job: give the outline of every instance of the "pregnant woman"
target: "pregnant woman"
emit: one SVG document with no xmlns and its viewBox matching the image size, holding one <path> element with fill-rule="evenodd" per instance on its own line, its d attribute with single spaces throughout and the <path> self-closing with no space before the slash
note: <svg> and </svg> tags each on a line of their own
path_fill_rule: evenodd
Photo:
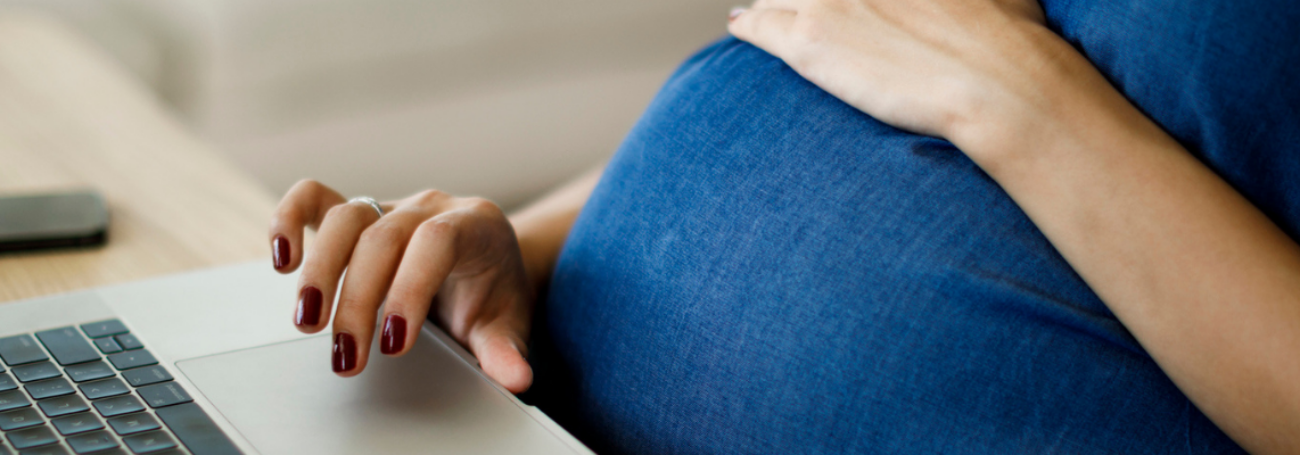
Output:
<svg viewBox="0 0 1300 455">
<path fill-rule="evenodd" d="M 731 34 L 692 57 L 675 73 L 607 165 L 508 217 L 491 202 L 429 191 L 373 209 L 308 180 L 289 190 L 270 228 L 276 268 L 285 273 L 303 267 L 295 323 L 305 332 L 323 331 L 335 312 L 333 369 L 342 376 L 361 374 L 375 338 L 383 355 L 402 355 L 428 316 L 474 353 L 489 376 L 530 400 L 600 453 L 1300 453 L 1300 86 L 1300 5 L 1290 0 L 1251 2 L 1164 0 L 862 0 L 763 0 L 732 13 Z M 303 228 L 320 231 L 306 256 Z"/>
</svg>

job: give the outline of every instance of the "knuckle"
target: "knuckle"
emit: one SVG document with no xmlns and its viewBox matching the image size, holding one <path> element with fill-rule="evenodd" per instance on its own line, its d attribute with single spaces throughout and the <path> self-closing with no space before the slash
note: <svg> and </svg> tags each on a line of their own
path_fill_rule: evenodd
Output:
<svg viewBox="0 0 1300 455">
<path fill-rule="evenodd" d="M 458 230 L 455 222 L 448 218 L 444 217 L 437 217 L 424 221 L 417 229 L 417 234 L 435 240 L 439 240 L 450 241 L 455 239 L 458 234 Z"/>
<path fill-rule="evenodd" d="M 317 181 L 313 179 L 309 178 L 305 178 L 297 181 L 292 187 L 299 188 L 307 188 L 315 186 L 320 186 L 321 184 Z"/>
<path fill-rule="evenodd" d="M 426 189 L 415 194 L 413 198 L 415 203 L 422 205 L 430 205 L 439 203 L 449 197 L 449 195 L 441 190 L 433 189 Z"/>
<path fill-rule="evenodd" d="M 353 295 L 342 295 L 339 299 L 334 322 L 335 327 L 342 327 L 360 337 L 367 336 L 372 325 L 366 321 L 369 313 L 379 306 L 379 302 L 368 301 Z"/>
<path fill-rule="evenodd" d="M 332 220 L 340 218 L 341 213 L 345 210 L 344 205 L 338 205 L 331 207 L 327 210 L 325 215 L 325 219 Z"/>
<path fill-rule="evenodd" d="M 470 197 L 462 199 L 464 206 L 470 210 L 477 213 L 493 215 L 502 213 L 500 207 L 492 201 L 481 197 Z"/>
<path fill-rule="evenodd" d="M 325 185 L 316 180 L 307 178 L 300 180 L 291 187 L 292 189 L 301 191 L 308 196 L 316 195 L 323 191 L 326 187 Z"/>
<path fill-rule="evenodd" d="M 405 236 L 404 229 L 396 223 L 388 222 L 377 222 L 364 230 L 361 235 L 361 241 L 368 243 L 394 243 L 401 242 Z"/>
<path fill-rule="evenodd" d="M 397 304 L 409 308 L 408 304 L 415 304 L 425 294 L 425 290 L 416 285 L 407 283 L 398 283 L 394 282 L 389 291 L 389 304 L 391 308 Z"/>
<path fill-rule="evenodd" d="M 323 191 L 324 186 L 316 181 L 308 179 L 297 181 L 285 194 L 278 205 L 275 215 L 281 217 L 296 216 L 296 211 L 304 205 L 313 204 L 320 192 Z"/>
<path fill-rule="evenodd" d="M 283 222 L 293 224 L 301 224 L 302 220 L 301 211 L 297 210 L 292 206 L 286 204 L 282 204 L 276 208 L 273 217 L 273 221 Z"/>
<path fill-rule="evenodd" d="M 348 206 L 350 204 L 340 204 L 329 208 L 326 212 L 326 219 L 336 219 L 345 218 L 347 213 L 350 210 Z"/>
<path fill-rule="evenodd" d="M 350 290 L 345 287 L 339 292 L 338 303 L 335 309 L 334 326 L 339 327 L 348 327 L 356 334 L 365 334 L 364 330 L 372 328 L 376 309 L 382 305 L 382 296 L 378 298 L 362 294 L 354 290 Z"/>
</svg>

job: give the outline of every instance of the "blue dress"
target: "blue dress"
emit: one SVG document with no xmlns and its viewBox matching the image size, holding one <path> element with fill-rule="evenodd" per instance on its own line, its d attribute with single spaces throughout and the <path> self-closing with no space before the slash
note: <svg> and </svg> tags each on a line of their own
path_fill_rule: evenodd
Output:
<svg viewBox="0 0 1300 455">
<path fill-rule="evenodd" d="M 1000 187 L 947 141 L 903 132 L 878 122 L 806 82 L 776 58 L 734 39 L 723 39 L 693 56 L 674 74 L 616 153 L 570 234 L 536 321 L 533 359 L 538 381 L 527 397 L 600 453 L 1238 453 L 1242 450 L 1188 400 Z M 1052 27 L 1081 49 L 1132 101 L 1296 238 L 1300 238 L 1300 88 L 1300 8 L 1294 0 L 1251 3 L 1139 0 L 1108 2 L 1049 0 L 1044 4 Z"/>
</svg>

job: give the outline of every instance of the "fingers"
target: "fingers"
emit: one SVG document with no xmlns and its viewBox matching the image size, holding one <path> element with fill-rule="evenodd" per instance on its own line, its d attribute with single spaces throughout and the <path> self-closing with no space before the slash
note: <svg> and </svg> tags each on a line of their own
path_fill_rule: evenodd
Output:
<svg viewBox="0 0 1300 455">
<path fill-rule="evenodd" d="M 373 339 L 376 315 L 404 258 L 412 237 L 425 220 L 438 214 L 452 197 L 439 191 L 425 191 L 400 202 L 384 216 L 362 231 L 349 259 L 334 323 L 335 342 L 333 370 L 342 377 L 354 376 L 364 370 Z M 417 335 L 418 329 L 410 330 L 407 321 L 423 322 L 423 313 L 399 313 L 397 318 L 386 318 L 384 332 L 395 341 L 399 334 L 405 346 L 408 334 Z M 425 269 L 423 264 L 410 264 L 413 270 Z"/>
<path fill-rule="evenodd" d="M 389 355 L 403 355 L 413 344 L 436 296 L 441 293 L 438 315 L 448 332 L 474 354 L 487 374 L 510 391 L 518 393 L 528 389 L 532 382 L 532 371 L 527 362 L 525 349 L 531 314 L 531 295 L 519 261 L 503 261 L 502 251 L 517 251 L 511 244 L 514 235 L 503 215 L 493 203 L 471 199 L 462 199 L 457 208 L 425 221 L 414 233 L 388 295 L 380 351 Z M 447 280 L 455 272 L 456 279 Z"/>
<path fill-rule="evenodd" d="M 798 13 L 791 9 L 771 8 L 756 8 L 733 12 L 732 20 L 729 24 L 729 32 L 736 37 L 752 44 L 776 56 L 781 57 L 787 54 L 787 47 L 791 40 L 787 39 L 790 35 Z"/>
<path fill-rule="evenodd" d="M 341 195 L 328 187 L 313 180 L 302 180 L 294 185 L 280 202 L 273 214 L 269 234 L 271 240 L 273 267 L 281 273 L 291 273 L 300 265 L 303 257 L 303 231 L 305 227 L 315 228 L 319 226 L 328 209 L 346 201 Z"/>
<path fill-rule="evenodd" d="M 308 258 L 303 265 L 299 281 L 299 300 L 295 314 L 294 323 L 304 333 L 314 333 L 323 329 L 330 319 L 330 313 L 339 279 L 353 255 L 353 251 L 362 232 L 380 218 L 374 209 L 365 203 L 337 204 L 328 210 L 322 222 Z"/>
<path fill-rule="evenodd" d="M 522 325 L 515 317 L 508 314 L 481 327 L 475 329 L 470 339 L 470 348 L 478 359 L 481 367 L 487 375 L 495 380 L 512 393 L 522 393 L 530 387 L 533 379 L 533 372 L 526 359 L 526 345 L 524 341 L 526 334 L 526 324 Z"/>
<path fill-rule="evenodd" d="M 301 245 L 302 228 L 319 225 L 318 235 L 301 265 L 300 296 L 294 323 L 304 332 L 317 332 L 330 322 L 330 313 L 335 311 L 332 367 L 342 377 L 354 376 L 365 369 L 380 307 L 385 305 L 380 338 L 380 351 L 389 355 L 403 355 L 415 342 L 443 286 L 447 288 L 438 315 L 454 338 L 479 357 L 485 371 L 511 391 L 520 392 L 532 385 L 532 371 L 525 360 L 532 294 L 526 278 L 512 227 L 498 206 L 480 198 L 456 198 L 431 190 L 388 206 L 382 218 L 368 204 L 348 204 L 336 193 L 314 182 L 303 182 L 288 195 L 272 226 L 274 234 Z M 335 293 L 339 296 L 337 308 L 331 308 Z"/>
<path fill-rule="evenodd" d="M 403 355 L 413 343 L 440 287 L 454 268 L 457 260 L 456 253 L 455 226 L 443 219 L 431 219 L 421 224 L 416 230 L 399 267 L 388 295 L 383 328 L 380 343 L 382 353 L 390 355 Z"/>
<path fill-rule="evenodd" d="M 531 369 L 526 359 L 526 346 L 531 318 L 531 295 L 520 262 L 502 264 L 495 277 L 460 278 L 455 281 L 455 287 L 441 292 L 444 299 L 451 300 L 452 305 L 438 308 L 450 334 L 466 345 L 477 358 L 485 373 L 513 393 L 520 393 L 530 388 L 533 378 Z M 476 209 L 447 213 L 442 216 L 455 220 L 457 228 L 456 245 L 458 257 L 456 273 L 472 274 L 480 267 L 474 263 L 497 256 L 489 245 L 499 246 L 514 238 L 514 233 L 494 205 L 480 201 Z M 478 305 L 456 305 L 459 299 L 477 300 Z"/>
<path fill-rule="evenodd" d="M 377 312 L 392 281 L 412 233 L 427 215 L 417 210 L 398 210 L 384 216 L 361 233 L 347 266 L 347 273 L 344 278 L 333 328 L 337 340 L 342 333 L 353 338 L 351 346 L 340 346 L 344 343 L 336 343 L 336 359 L 333 363 L 335 373 L 345 377 L 357 374 L 365 368 L 373 338 Z M 414 318 L 418 322 L 424 318 Z"/>
</svg>

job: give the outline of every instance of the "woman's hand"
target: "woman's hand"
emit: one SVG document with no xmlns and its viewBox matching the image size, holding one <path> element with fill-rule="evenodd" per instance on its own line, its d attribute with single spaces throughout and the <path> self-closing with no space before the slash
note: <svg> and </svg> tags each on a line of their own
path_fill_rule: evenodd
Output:
<svg viewBox="0 0 1300 455">
<path fill-rule="evenodd" d="M 1226 433 L 1252 453 L 1300 453 L 1300 307 L 1300 245 L 1128 101 L 1087 59 L 1041 24 L 1044 16 L 1034 0 L 759 0 L 752 9 L 733 13 L 732 33 L 783 59 L 804 77 L 853 106 L 893 126 L 947 138 L 999 183 L 1185 394 Z"/>
<path fill-rule="evenodd" d="M 365 368 L 380 306 L 385 303 L 380 347 L 383 354 L 400 356 L 412 347 L 430 310 L 450 335 L 476 355 L 484 372 L 514 393 L 522 392 L 532 384 L 532 371 L 525 358 L 535 290 L 527 278 L 516 233 L 503 212 L 492 202 L 478 198 L 459 198 L 437 191 L 425 191 L 401 200 L 382 204 L 385 214 L 382 218 L 369 204 L 347 202 L 340 194 L 315 181 L 305 180 L 295 185 L 281 201 L 273 218 L 270 232 L 276 269 L 287 274 L 302 265 L 299 299 L 293 321 L 302 332 L 313 333 L 326 328 L 340 277 L 347 272 L 340 290 L 334 326 L 333 370 L 342 377 L 356 376 Z M 303 227 L 319 230 L 310 253 L 304 257 Z"/>
<path fill-rule="evenodd" d="M 1070 46 L 1043 27 L 1044 15 L 1036 0 L 758 0 L 751 8 L 734 10 L 730 33 L 777 56 L 810 81 L 854 107 L 899 128 L 958 141 L 971 124 L 989 125 L 989 118 L 1036 109 L 1044 96 L 1037 88 L 1046 68 L 1060 67 L 1057 55 Z"/>
</svg>

